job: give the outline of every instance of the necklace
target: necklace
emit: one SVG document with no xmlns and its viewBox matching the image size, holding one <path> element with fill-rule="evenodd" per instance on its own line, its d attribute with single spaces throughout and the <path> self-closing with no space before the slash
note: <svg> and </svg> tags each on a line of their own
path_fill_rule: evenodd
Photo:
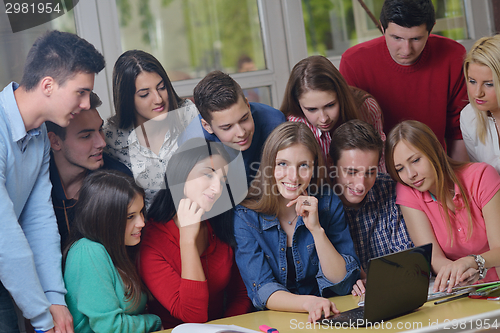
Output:
<svg viewBox="0 0 500 333">
<path fill-rule="evenodd" d="M 494 123 L 496 130 L 497 136 L 499 139 L 500 142 L 500 129 L 496 120 L 492 113 L 489 110 L 488 112 L 488 116 L 491 117 Z"/>
<path fill-rule="evenodd" d="M 500 132 L 498 126 L 498 125 L 495 118 L 491 112 L 489 110 L 488 112 L 488 117 L 489 115 L 492 119 L 494 123 L 497 130 L 497 133 L 498 131 L 500 135 Z"/>
<path fill-rule="evenodd" d="M 296 216 L 291 220 L 287 222 L 289 225 L 293 225 L 291 224 L 297 219 L 298 215 L 294 215 Z"/>
</svg>

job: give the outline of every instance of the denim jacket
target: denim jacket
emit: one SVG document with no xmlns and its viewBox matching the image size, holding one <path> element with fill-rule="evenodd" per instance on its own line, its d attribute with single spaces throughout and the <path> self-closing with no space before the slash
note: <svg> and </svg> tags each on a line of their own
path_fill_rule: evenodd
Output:
<svg viewBox="0 0 500 333">
<path fill-rule="evenodd" d="M 277 217 L 258 213 L 238 204 L 235 210 L 234 221 L 235 236 L 237 244 L 235 252 L 235 258 L 249 295 L 255 307 L 259 309 L 264 309 L 268 299 L 273 293 L 279 290 L 288 291 L 286 287 L 287 277 L 287 262 L 286 258 L 287 234 L 282 228 Z M 318 215 L 320 223 L 335 248 L 343 257 L 346 263 L 346 274 L 342 281 L 335 283 L 328 280 L 323 274 L 315 246 L 313 237 L 305 225 L 302 217 L 298 217 L 293 237 L 292 250 L 296 273 L 297 290 L 299 294 L 328 297 L 348 294 L 359 277 L 359 260 L 356 256 L 353 243 L 344 216 L 343 205 L 336 195 L 327 194 L 318 197 Z"/>
</svg>

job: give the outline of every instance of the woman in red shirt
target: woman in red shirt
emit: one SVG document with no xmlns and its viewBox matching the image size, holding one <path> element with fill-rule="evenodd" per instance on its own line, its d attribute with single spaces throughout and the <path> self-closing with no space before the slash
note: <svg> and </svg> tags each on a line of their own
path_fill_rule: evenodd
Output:
<svg viewBox="0 0 500 333">
<path fill-rule="evenodd" d="M 149 311 L 161 317 L 164 328 L 171 328 L 183 322 L 193 322 L 200 323 L 224 317 L 246 313 L 250 307 L 250 301 L 235 261 L 231 245 L 235 243 L 232 228 L 232 207 L 226 192 L 226 179 L 229 158 L 222 144 L 196 138 L 185 142 L 172 157 L 168 164 L 166 176 L 167 189 L 159 191 L 155 197 L 148 213 L 148 221 L 144 231 L 139 268 L 141 276 L 156 300 L 150 303 Z M 224 199 L 218 200 L 222 194 Z"/>
</svg>

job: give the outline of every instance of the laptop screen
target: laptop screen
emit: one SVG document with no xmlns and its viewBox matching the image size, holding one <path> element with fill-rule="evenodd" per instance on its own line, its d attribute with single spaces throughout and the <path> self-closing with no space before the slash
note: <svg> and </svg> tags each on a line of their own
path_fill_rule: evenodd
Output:
<svg viewBox="0 0 500 333">
<path fill-rule="evenodd" d="M 364 312 L 364 319 L 369 322 L 375 322 L 398 316 L 416 309 L 423 305 L 427 300 L 428 290 L 431 271 L 431 264 L 432 243 L 380 257 L 371 259 L 368 266 Z"/>
</svg>

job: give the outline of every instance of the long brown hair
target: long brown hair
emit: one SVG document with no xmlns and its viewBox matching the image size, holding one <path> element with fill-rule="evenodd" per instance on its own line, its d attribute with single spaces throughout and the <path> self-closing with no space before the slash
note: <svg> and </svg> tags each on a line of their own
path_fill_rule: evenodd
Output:
<svg viewBox="0 0 500 333">
<path fill-rule="evenodd" d="M 287 118 L 290 115 L 300 117 L 305 117 L 300 105 L 299 100 L 303 93 L 313 90 L 316 90 L 336 93 L 340 111 L 339 121 L 342 123 L 354 119 L 360 119 L 358 109 L 354 98 L 350 88 L 344 78 L 333 64 L 327 58 L 317 55 L 311 56 L 300 61 L 295 65 L 288 80 L 282 104 L 280 109 Z"/>
<path fill-rule="evenodd" d="M 114 66 L 113 73 L 113 100 L 116 114 L 108 120 L 121 129 L 127 129 L 135 125 L 137 126 L 136 121 L 136 115 L 135 102 L 134 98 L 136 89 L 136 80 L 139 75 L 144 72 L 159 74 L 168 92 L 168 101 L 169 111 L 175 110 L 182 104 L 183 100 L 177 95 L 165 70 L 159 61 L 152 55 L 146 52 L 139 50 L 129 50 L 120 55 Z M 174 133 L 180 133 L 181 129 L 177 128 L 181 122 L 175 112 L 171 115 L 174 119 L 168 123 Z"/>
<path fill-rule="evenodd" d="M 394 160 L 394 151 L 397 144 L 403 140 L 414 147 L 423 155 L 427 158 L 432 165 L 436 182 L 436 199 L 440 204 L 441 212 L 444 216 L 450 237 L 451 245 L 453 245 L 452 228 L 447 202 L 453 202 L 453 196 L 450 191 L 456 183 L 458 187 L 468 213 L 468 240 L 472 236 L 473 228 L 473 222 L 471 213 L 469 196 L 456 174 L 456 172 L 469 164 L 463 162 L 455 161 L 448 156 L 432 130 L 426 125 L 420 122 L 413 120 L 408 120 L 402 122 L 394 127 L 388 135 L 386 143 L 386 162 L 387 170 L 393 179 L 404 185 L 409 186 L 402 181 L 395 167 Z"/>
<path fill-rule="evenodd" d="M 125 233 L 127 222 L 127 215 L 128 207 L 138 193 L 144 199 L 144 190 L 135 183 L 134 179 L 120 172 L 112 170 L 98 170 L 87 176 L 84 181 L 80 191 L 79 199 L 75 207 L 75 216 L 70 241 L 64 251 L 63 264 L 71 247 L 77 240 L 84 238 L 102 244 L 111 258 L 124 283 L 126 300 L 131 302 L 131 308 L 136 309 L 141 299 L 141 293 L 146 291 L 135 265 L 137 247 L 129 247 L 125 245 Z"/>
<path fill-rule="evenodd" d="M 330 185 L 330 181 L 327 176 L 328 172 L 322 153 L 321 149 L 312 132 L 305 124 L 296 122 L 286 122 L 281 124 L 272 131 L 265 142 L 262 152 L 262 157 L 260 165 L 255 178 L 251 184 L 247 198 L 242 203 L 242 205 L 257 212 L 269 215 L 277 216 L 279 211 L 279 195 L 274 195 L 276 186 L 276 181 L 274 175 L 277 153 L 282 150 L 297 144 L 303 145 L 314 155 L 314 172 L 310 183 L 320 192 L 324 185 Z"/>
</svg>

